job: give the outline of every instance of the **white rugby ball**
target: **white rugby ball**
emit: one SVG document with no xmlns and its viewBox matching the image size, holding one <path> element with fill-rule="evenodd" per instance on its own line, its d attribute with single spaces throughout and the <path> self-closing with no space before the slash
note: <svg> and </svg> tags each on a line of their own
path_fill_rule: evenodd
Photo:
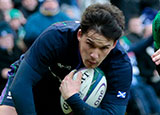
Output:
<svg viewBox="0 0 160 115">
<path fill-rule="evenodd" d="M 104 73 L 98 68 L 93 69 L 82 68 L 82 69 L 78 70 L 82 72 L 82 76 L 81 85 L 79 93 L 81 99 L 86 103 L 93 107 L 98 107 L 104 96 L 107 88 L 107 81 Z M 68 114 L 72 112 L 72 109 L 71 108 L 63 98 L 62 95 L 60 99 L 61 107 L 62 109 L 65 114 Z M 73 79 L 76 79 L 77 75 L 78 72 L 76 72 L 73 77 Z"/>
</svg>

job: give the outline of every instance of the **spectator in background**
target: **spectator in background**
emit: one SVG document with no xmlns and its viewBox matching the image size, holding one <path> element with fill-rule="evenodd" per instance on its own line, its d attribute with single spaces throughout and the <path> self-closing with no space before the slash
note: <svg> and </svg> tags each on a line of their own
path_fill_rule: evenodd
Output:
<svg viewBox="0 0 160 115">
<path fill-rule="evenodd" d="M 127 35 L 128 39 L 130 39 L 132 43 L 134 43 L 138 41 L 143 38 L 143 28 L 141 18 L 140 20 L 139 16 L 134 16 L 129 20 L 128 27 L 129 34 Z"/>
<path fill-rule="evenodd" d="M 123 12 L 125 16 L 126 22 L 126 29 L 128 26 L 128 22 L 130 18 L 132 18 L 133 15 L 141 15 L 143 10 L 147 7 L 149 7 L 157 10 L 159 9 L 159 5 L 160 1 L 158 0 L 110 0 L 110 2 L 120 8 Z"/>
<path fill-rule="evenodd" d="M 157 76 L 155 71 L 155 66 L 151 59 L 148 51 L 147 48 L 152 48 L 152 45 L 148 46 L 140 52 L 138 51 L 134 51 L 135 54 L 137 59 L 139 70 L 140 68 L 140 75 L 143 77 L 148 81 L 150 81 L 153 76 Z M 123 37 L 127 37 L 125 39 L 129 40 L 132 45 L 134 45 L 138 43 L 139 42 L 144 39 L 144 26 L 142 24 L 142 19 L 141 21 L 140 17 L 132 17 L 134 18 L 130 18 L 128 25 L 128 27 L 129 33 L 125 36 Z M 149 36 L 146 38 L 147 40 L 150 35 L 147 35 Z"/>
<path fill-rule="evenodd" d="M 140 0 L 111 0 L 111 3 L 115 5 L 120 8 L 123 12 L 125 16 L 126 24 L 126 29 L 128 27 L 128 23 L 130 18 L 134 16 L 132 15 L 140 15 Z"/>
<path fill-rule="evenodd" d="M 0 8 L 2 11 L 6 11 L 12 9 L 14 6 L 12 0 L 0 0 Z"/>
<path fill-rule="evenodd" d="M 8 14 L 10 17 L 9 23 L 13 30 L 16 32 L 17 36 L 16 43 L 20 49 L 24 52 L 25 52 L 27 48 L 26 47 L 23 40 L 25 35 L 25 31 L 23 26 L 26 22 L 26 20 L 23 15 L 21 11 L 17 9 L 12 9 L 8 11 Z"/>
<path fill-rule="evenodd" d="M 65 4 L 65 3 L 61 5 L 61 11 L 65 13 L 72 19 L 76 20 L 80 20 L 81 14 L 80 10 L 77 6 L 73 5 Z"/>
<path fill-rule="evenodd" d="M 79 2 L 83 2 L 80 0 L 59 0 L 60 5 L 62 12 L 64 12 L 71 18 L 76 20 L 80 20 L 81 14 L 81 10 L 79 6 Z"/>
<path fill-rule="evenodd" d="M 142 25 L 144 29 L 143 37 L 146 38 L 150 37 L 151 35 L 152 37 L 152 23 L 154 18 L 158 12 L 158 11 L 152 8 L 148 7 L 146 7 L 145 9 L 144 7 L 144 11 L 143 9 L 141 16 L 140 14 L 140 18 L 142 21 Z"/>
<path fill-rule="evenodd" d="M 9 21 L 9 17 L 7 12 L 13 8 L 14 6 L 13 2 L 11 1 L 13 0 L 0 0 L 0 10 L 2 10 L 4 17 L 5 20 L 8 21 Z"/>
<path fill-rule="evenodd" d="M 8 11 L 8 14 L 10 18 L 9 22 L 11 27 L 13 28 L 11 29 L 14 29 L 17 33 L 18 31 L 18 29 L 23 26 L 26 22 L 26 18 L 25 20 L 24 16 L 20 10 L 16 9 L 12 9 Z"/>
<path fill-rule="evenodd" d="M 27 47 L 31 46 L 31 45 L 34 41 L 39 35 L 44 30 L 49 26 L 54 23 L 59 22 L 57 21 L 62 21 L 73 20 L 71 19 L 64 13 L 60 11 L 60 9 L 59 4 L 57 0 L 45 0 L 40 7 L 40 10 L 35 13 L 29 17 L 25 26 L 26 35 L 24 39 L 25 43 L 26 43 Z"/>
<path fill-rule="evenodd" d="M 7 81 L 7 74 L 10 69 L 10 64 L 11 64 L 18 59 L 18 58 L 22 53 L 20 49 L 19 49 L 15 43 L 14 39 L 15 37 L 15 35 L 13 31 L 7 22 L 3 21 L 3 23 L 1 20 L 0 25 L 0 56 L 1 54 L 0 59 L 0 74 L 1 72 L 0 77 L 0 94 L 2 90 Z"/>
<path fill-rule="evenodd" d="M 147 39 L 152 35 L 148 35 L 148 36 L 145 40 L 144 38 L 144 26 L 142 25 L 142 21 L 140 17 L 136 16 L 137 17 L 133 16 L 135 17 L 130 18 L 128 25 L 128 31 L 129 31 L 126 35 L 121 38 L 125 41 L 126 41 L 129 46 L 128 50 L 134 52 L 137 60 L 138 65 L 137 63 L 137 65 L 140 71 L 140 76 L 144 77 L 146 80 L 150 80 L 150 78 L 154 76 L 155 67 L 154 64 L 151 59 L 149 55 L 149 54 L 146 49 L 149 47 L 153 47 L 152 46 L 153 41 L 152 38 Z M 138 44 L 143 41 L 144 41 L 146 40 L 149 41 L 148 46 L 144 46 L 146 47 L 142 49 L 143 48 L 138 48 L 138 50 L 133 49 L 132 47 L 136 46 Z"/>
<path fill-rule="evenodd" d="M 78 0 L 79 7 L 82 13 L 85 9 L 85 8 L 92 4 L 99 3 L 103 3 L 101 4 L 106 3 L 110 3 L 110 0 Z"/>
<path fill-rule="evenodd" d="M 17 9 L 21 10 L 21 11 L 26 19 L 35 12 L 38 11 L 39 6 L 38 1 L 39 0 L 21 0 L 21 6 Z"/>
<path fill-rule="evenodd" d="M 128 56 L 130 57 L 132 65 L 133 71 L 133 78 L 131 88 L 131 94 L 129 102 L 127 108 L 127 114 L 130 115 L 141 115 L 160 114 L 160 103 L 158 100 L 157 94 L 156 93 L 152 86 L 145 81 L 144 77 L 146 77 L 147 76 L 143 76 L 142 77 L 143 73 L 149 74 L 151 79 L 152 75 L 153 77 L 153 72 L 155 69 L 154 67 L 152 68 L 153 63 L 149 60 L 149 57 L 146 52 L 145 47 L 144 49 L 140 48 L 142 50 L 138 52 L 132 52 L 136 50 L 131 50 L 131 47 L 136 45 L 145 40 L 147 40 L 147 43 L 148 44 L 152 44 L 153 43 L 151 38 L 147 39 L 143 39 L 143 28 L 141 19 L 138 17 L 134 17 L 130 19 L 128 24 L 129 33 L 125 36 L 123 36 L 120 40 L 120 42 L 124 48 L 128 52 Z M 138 62 L 136 58 L 141 59 L 141 62 Z M 142 72 L 142 69 L 146 69 L 144 70 Z M 150 46 L 148 45 L 147 45 L 147 47 Z M 146 43 L 146 42 L 144 42 L 142 43 Z"/>
<path fill-rule="evenodd" d="M 10 67 L 10 64 L 14 62 L 21 54 L 21 50 L 17 47 L 14 40 L 15 40 L 16 36 L 15 32 L 13 31 L 9 25 L 4 19 L 3 11 L 1 9 L 0 12 L 0 56 L 1 54 L 0 59 L 0 94 L 2 90 L 3 89 L 5 84 L 6 84 L 7 78 L 7 73 L 9 69 L 10 71 L 9 65 Z"/>
</svg>

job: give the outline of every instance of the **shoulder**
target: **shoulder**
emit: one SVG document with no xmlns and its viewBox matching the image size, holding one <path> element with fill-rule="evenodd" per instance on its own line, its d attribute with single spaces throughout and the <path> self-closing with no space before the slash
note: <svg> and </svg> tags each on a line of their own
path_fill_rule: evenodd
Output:
<svg viewBox="0 0 160 115">
<path fill-rule="evenodd" d="M 54 23 L 51 25 L 46 29 L 42 32 L 36 40 L 35 42 L 39 44 L 40 43 L 44 45 L 44 43 L 48 43 L 48 41 L 51 45 L 51 43 L 55 43 L 59 44 L 60 42 L 63 43 L 66 41 L 69 41 L 67 40 L 71 41 L 71 40 L 76 38 L 77 36 L 77 32 L 80 26 L 80 24 L 78 22 L 74 21 L 67 21 L 63 22 L 60 22 Z"/>
<path fill-rule="evenodd" d="M 34 43 L 30 49 L 31 50 L 35 50 L 35 54 L 40 55 L 37 52 L 43 53 L 44 52 L 48 52 L 48 53 L 53 52 L 55 50 L 63 50 L 61 49 L 65 50 L 65 47 L 68 47 L 71 43 L 73 47 L 73 44 L 77 42 L 76 38 L 77 36 L 77 32 L 79 27 L 79 23 L 77 23 L 74 21 L 68 21 L 70 22 L 66 21 L 68 22 L 59 22 L 55 23 L 50 26 L 40 34 L 40 36 L 36 39 Z M 37 51 L 38 48 L 39 50 L 39 48 L 44 50 L 45 51 L 41 52 L 42 50 L 41 51 Z M 51 51 L 49 52 L 49 48 Z"/>
<path fill-rule="evenodd" d="M 63 22 L 59 22 L 51 24 L 48 28 L 44 31 L 43 32 L 40 36 L 40 37 L 45 36 L 51 35 L 53 36 L 48 38 L 50 39 L 52 38 L 56 39 L 59 38 L 57 39 L 63 38 L 68 39 L 66 38 L 72 37 L 70 38 L 76 37 L 78 29 L 80 28 L 80 26 L 79 22 L 73 21 L 61 21 Z"/>
<path fill-rule="evenodd" d="M 111 104 L 120 105 L 127 105 L 127 104 L 129 97 L 129 91 L 132 79 L 132 66 L 130 62 L 130 60 L 127 54 L 119 43 L 117 43 L 116 47 L 112 50 L 108 56 L 104 61 L 101 66 L 102 71 L 104 72 L 107 80 L 107 92 L 105 97 L 104 98 L 105 101 Z M 121 96 L 119 95 L 122 94 Z"/>
<path fill-rule="evenodd" d="M 67 29 L 73 30 L 73 31 L 78 29 L 80 26 L 80 22 L 78 21 L 60 21 L 62 22 L 57 22 L 52 24 L 52 26 L 51 24 L 52 28 L 55 28 L 59 30 L 61 29 L 62 30 L 69 30 Z"/>
<path fill-rule="evenodd" d="M 125 86 L 121 89 L 129 88 L 132 78 L 132 66 L 129 58 L 127 54 L 119 43 L 117 43 L 116 47 L 115 47 L 104 61 L 103 71 L 104 71 L 107 77 L 108 80 L 109 78 L 109 82 L 113 85 L 116 85 L 113 87 L 117 87 L 117 88 L 121 86 Z"/>
<path fill-rule="evenodd" d="M 130 63 L 130 60 L 128 56 L 126 50 L 125 52 L 124 48 L 120 45 L 119 40 L 115 48 L 111 51 L 110 56 L 110 57 L 112 60 L 111 61 L 117 62 L 117 63 L 122 61 L 128 63 Z"/>
</svg>

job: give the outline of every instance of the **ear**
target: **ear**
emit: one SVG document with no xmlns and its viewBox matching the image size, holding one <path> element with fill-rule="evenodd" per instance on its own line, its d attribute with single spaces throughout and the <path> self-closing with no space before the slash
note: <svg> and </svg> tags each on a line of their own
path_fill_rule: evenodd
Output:
<svg viewBox="0 0 160 115">
<path fill-rule="evenodd" d="M 79 41 L 80 41 L 82 36 L 82 32 L 80 28 L 77 33 L 78 42 Z"/>
</svg>

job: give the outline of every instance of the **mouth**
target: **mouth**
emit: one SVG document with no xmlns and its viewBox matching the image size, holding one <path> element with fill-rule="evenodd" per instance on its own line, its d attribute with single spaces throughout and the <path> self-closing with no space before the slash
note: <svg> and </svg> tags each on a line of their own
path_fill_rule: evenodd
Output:
<svg viewBox="0 0 160 115">
<path fill-rule="evenodd" d="M 95 61 L 88 60 L 86 61 L 90 64 L 88 65 L 96 65 L 98 63 Z"/>
</svg>

